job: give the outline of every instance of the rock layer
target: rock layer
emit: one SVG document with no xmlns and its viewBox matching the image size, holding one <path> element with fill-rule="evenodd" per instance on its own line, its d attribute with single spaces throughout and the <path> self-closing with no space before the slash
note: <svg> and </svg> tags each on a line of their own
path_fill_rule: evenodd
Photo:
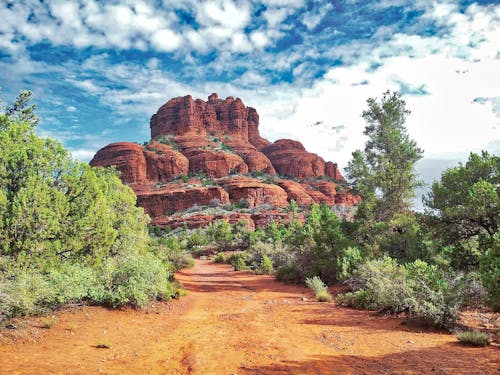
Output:
<svg viewBox="0 0 500 375">
<path fill-rule="evenodd" d="M 352 206 L 360 202 L 360 198 L 345 190 L 337 192 L 336 182 L 346 183 L 336 163 L 326 162 L 318 155 L 308 152 L 300 142 L 283 138 L 272 143 L 261 137 L 259 131 L 259 115 L 254 108 L 246 107 L 239 98 L 229 97 L 223 100 L 213 93 L 206 102 L 200 99 L 194 100 L 190 95 L 169 100 L 152 117 L 150 123 L 152 141 L 143 145 L 126 142 L 113 143 L 99 150 L 91 161 L 92 166 L 115 166 L 120 173 L 122 181 L 132 187 L 138 198 L 137 202 L 152 218 L 152 224 L 175 227 L 185 225 L 191 228 L 205 225 L 214 220 L 222 219 L 231 222 L 243 221 L 251 228 L 265 225 L 271 220 L 285 221 L 288 216 L 283 210 L 293 199 L 301 206 L 307 207 L 314 203 L 324 203 L 331 206 L 337 205 Z M 240 210 L 258 210 L 254 213 L 237 211 L 225 213 L 198 212 L 194 215 L 183 215 L 183 211 L 198 206 L 216 207 L 229 204 Z"/>
</svg>

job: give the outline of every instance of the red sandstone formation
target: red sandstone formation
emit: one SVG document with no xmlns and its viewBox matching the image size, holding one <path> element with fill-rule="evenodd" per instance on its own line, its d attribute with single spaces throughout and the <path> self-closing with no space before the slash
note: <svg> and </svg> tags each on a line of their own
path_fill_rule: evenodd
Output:
<svg viewBox="0 0 500 375">
<path fill-rule="evenodd" d="M 246 177 L 231 177 L 217 181 L 229 194 L 231 201 L 239 203 L 243 201 L 250 208 L 264 204 L 267 204 L 271 206 L 284 207 L 288 205 L 286 192 L 280 187 L 276 185 L 263 183 L 257 179 Z"/>
<path fill-rule="evenodd" d="M 337 192 L 335 181 L 346 182 L 335 163 L 325 161 L 316 154 L 307 152 L 301 142 L 284 139 L 271 143 L 259 135 L 259 117 L 255 109 L 245 106 L 239 98 L 229 97 L 223 100 L 213 93 L 206 102 L 189 96 L 174 98 L 162 106 L 150 121 L 152 141 L 143 146 L 133 143 L 123 142 L 111 144 L 98 151 L 91 162 L 91 166 L 114 166 L 120 171 L 123 182 L 131 186 L 138 196 L 138 202 L 152 218 L 153 224 L 175 227 L 186 225 L 191 228 L 203 226 L 214 220 L 223 219 L 232 223 L 242 221 L 250 227 L 266 225 L 270 220 L 287 221 L 288 215 L 282 210 L 292 199 L 302 206 L 309 206 L 314 203 L 352 206 L 360 202 L 360 198 L 346 191 Z M 200 213 L 185 215 L 180 212 L 194 206 L 223 205 L 228 203 L 237 204 L 252 209 L 256 208 L 258 212 L 253 214 L 241 212 L 223 213 Z M 273 177 L 277 172 L 282 178 Z M 179 179 L 186 180 L 182 184 Z"/>
<path fill-rule="evenodd" d="M 174 184 L 174 185 L 139 193 L 137 203 L 144 208 L 145 212 L 153 218 L 159 216 L 171 214 L 175 212 L 185 210 L 196 205 L 207 205 L 216 200 L 223 204 L 229 203 L 229 195 L 225 190 L 218 186 L 206 187 L 200 186 L 194 187 L 190 187 L 186 184 L 182 185 Z"/>
<path fill-rule="evenodd" d="M 305 178 L 314 177 L 320 177 L 325 175 L 325 163 L 322 158 L 315 154 L 305 151 L 304 147 L 300 142 L 286 139 L 282 139 L 260 149 L 271 161 L 277 172 L 281 175 L 289 177 Z"/>
</svg>

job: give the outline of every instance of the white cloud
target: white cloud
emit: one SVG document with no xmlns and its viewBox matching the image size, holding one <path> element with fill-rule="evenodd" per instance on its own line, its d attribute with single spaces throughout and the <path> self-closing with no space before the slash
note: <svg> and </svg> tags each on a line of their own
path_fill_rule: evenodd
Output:
<svg viewBox="0 0 500 375">
<path fill-rule="evenodd" d="M 311 30 L 318 26 L 328 12 L 332 10 L 333 6 L 330 2 L 325 4 L 322 3 L 317 5 L 312 11 L 304 13 L 301 20 L 304 25 L 310 30 Z"/>
<path fill-rule="evenodd" d="M 74 158 L 80 161 L 83 161 L 88 162 L 92 159 L 96 152 L 96 150 L 92 149 L 74 149 L 70 151 L 73 157 Z"/>
<path fill-rule="evenodd" d="M 181 45 L 182 39 L 179 35 L 171 30 L 167 29 L 162 29 L 164 30 L 159 30 L 154 33 L 151 40 L 152 44 L 157 50 L 161 51 L 168 52 L 172 51 L 176 49 Z"/>
<path fill-rule="evenodd" d="M 216 1 L 212 1 L 202 2 L 202 6 L 198 10 L 197 20 L 199 24 L 208 26 L 213 25 L 220 25 L 226 29 L 235 30 L 240 30 L 247 26 L 250 21 L 250 8 L 248 3 L 240 1 L 241 2 L 236 3 L 230 0 L 218 0 Z"/>
<path fill-rule="evenodd" d="M 250 35 L 250 39 L 256 48 L 261 49 L 267 46 L 270 42 L 269 38 L 266 34 L 265 32 L 258 30 L 257 31 L 253 31 Z"/>
</svg>

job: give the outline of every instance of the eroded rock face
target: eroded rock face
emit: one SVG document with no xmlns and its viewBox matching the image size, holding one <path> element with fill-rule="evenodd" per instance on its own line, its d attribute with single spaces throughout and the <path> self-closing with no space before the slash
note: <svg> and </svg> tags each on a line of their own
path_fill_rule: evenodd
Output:
<svg viewBox="0 0 500 375">
<path fill-rule="evenodd" d="M 229 194 L 231 202 L 238 203 L 242 202 L 250 208 L 265 204 L 267 205 L 279 207 L 284 207 L 288 205 L 286 192 L 279 186 L 272 184 L 267 184 L 253 178 L 245 177 L 235 177 L 219 180 L 218 182 Z"/>
<path fill-rule="evenodd" d="M 185 210 L 196 205 L 208 205 L 214 200 L 218 200 L 221 204 L 229 203 L 229 195 L 225 190 L 218 186 L 205 187 L 199 186 L 193 187 L 189 187 L 185 185 L 175 185 L 153 190 L 146 192 L 140 192 L 137 197 L 137 204 L 144 208 L 145 212 L 152 217 L 167 215 L 180 211 Z"/>
<path fill-rule="evenodd" d="M 289 177 L 304 178 L 320 177 L 325 175 L 325 163 L 323 159 L 316 154 L 307 152 L 300 142 L 286 139 L 282 139 L 260 149 L 269 159 L 275 168 L 278 174 Z"/>
<path fill-rule="evenodd" d="M 258 130 L 259 117 L 255 109 L 244 105 L 240 98 L 229 97 L 222 101 L 215 93 L 209 96 L 208 102 L 198 99 L 194 100 L 190 95 L 172 99 L 160 108 L 156 114 L 152 116 L 150 123 L 152 138 L 170 134 L 180 135 L 188 133 L 202 134 L 221 134 L 248 142 L 257 147 L 262 147 L 270 143 L 261 137 Z"/>
<path fill-rule="evenodd" d="M 204 213 L 189 215 L 174 215 L 166 216 L 168 215 L 153 217 L 152 224 L 164 227 L 168 226 L 172 229 L 186 226 L 190 229 L 193 229 L 207 226 L 212 222 L 219 220 L 224 220 L 231 224 L 235 224 L 242 222 L 246 224 L 247 228 L 252 230 L 255 229 L 255 224 L 251 214 L 235 212 L 234 213 L 220 214 L 202 214 Z"/>
<path fill-rule="evenodd" d="M 308 152 L 299 141 L 284 139 L 271 143 L 259 135 L 259 115 L 255 109 L 245 106 L 239 98 L 220 99 L 216 94 L 211 94 L 207 101 L 186 96 L 172 99 L 162 106 L 150 121 L 152 141 L 144 145 L 126 142 L 113 143 L 98 151 L 91 162 L 92 166 L 114 166 L 120 171 L 123 182 L 131 186 L 138 196 L 138 202 L 152 218 L 152 224 L 175 227 L 186 225 L 191 228 L 203 226 L 215 220 L 221 219 L 234 223 L 242 220 L 250 227 L 267 225 L 270 220 L 286 221 L 289 216 L 283 209 L 293 200 L 299 205 L 306 207 L 314 203 L 351 206 L 359 203 L 360 198 L 345 190 L 337 192 L 335 181 L 345 181 L 335 163 L 325 161 L 316 154 Z M 253 211 L 252 215 L 247 212 L 209 213 L 214 211 L 184 214 L 183 210 L 198 206 L 213 206 L 214 202 L 220 205 L 232 204 Z"/>
<path fill-rule="evenodd" d="M 119 142 L 110 144 L 99 150 L 91 161 L 90 164 L 95 167 L 99 166 L 102 167 L 114 166 L 121 174 L 121 180 L 127 184 L 138 184 L 147 183 L 146 160 L 143 147 L 137 144 L 128 142 Z"/>
<path fill-rule="evenodd" d="M 187 158 L 189 159 L 189 169 L 192 174 L 203 173 L 210 177 L 223 177 L 230 174 L 239 173 L 248 174 L 248 167 L 240 156 L 236 154 L 228 152 L 207 150 L 199 149 L 200 150 L 195 150 L 187 154 Z"/>
</svg>

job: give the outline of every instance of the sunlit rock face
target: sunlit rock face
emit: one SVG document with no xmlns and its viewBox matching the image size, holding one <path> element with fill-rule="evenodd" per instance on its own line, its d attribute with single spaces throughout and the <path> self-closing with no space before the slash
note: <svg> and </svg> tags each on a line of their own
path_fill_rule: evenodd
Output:
<svg viewBox="0 0 500 375">
<path fill-rule="evenodd" d="M 206 225 L 213 221 L 222 219 L 232 223 L 242 221 L 250 228 L 267 225 L 270 220 L 286 221 L 288 216 L 283 209 L 293 200 L 300 206 L 308 207 L 315 202 L 331 205 L 355 206 L 361 199 L 347 190 L 338 191 L 337 183 L 346 183 L 336 163 L 326 162 L 318 155 L 308 152 L 299 141 L 284 139 L 271 143 L 259 135 L 259 115 L 254 108 L 246 107 L 241 99 L 230 97 L 220 100 L 215 92 L 205 101 L 198 99 L 194 100 L 190 95 L 171 99 L 150 118 L 151 141 L 143 145 L 127 142 L 112 143 L 99 150 L 91 161 L 93 167 L 114 166 L 121 174 L 122 181 L 133 189 L 138 198 L 137 203 L 152 217 L 152 224 L 175 227 L 185 225 L 194 228 Z"/>
</svg>

